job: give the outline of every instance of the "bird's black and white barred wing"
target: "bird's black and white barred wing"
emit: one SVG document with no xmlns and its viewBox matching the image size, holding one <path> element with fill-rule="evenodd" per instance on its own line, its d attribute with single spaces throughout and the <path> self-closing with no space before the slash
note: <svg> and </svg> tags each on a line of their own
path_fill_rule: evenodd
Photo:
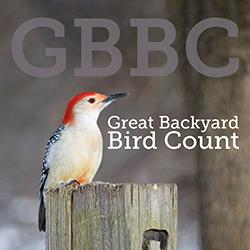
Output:
<svg viewBox="0 0 250 250">
<path fill-rule="evenodd" d="M 46 210 L 45 208 L 43 192 L 44 192 L 44 188 L 49 172 L 50 167 L 49 162 L 48 160 L 51 149 L 55 144 L 55 143 L 59 141 L 60 138 L 65 127 L 64 125 L 61 125 L 53 134 L 48 141 L 48 142 L 45 149 L 45 153 L 43 161 L 42 166 L 40 181 L 40 197 L 38 225 L 40 231 L 45 231 L 46 225 L 46 219 L 45 214 Z"/>
<path fill-rule="evenodd" d="M 48 160 L 49 154 L 52 147 L 59 140 L 61 136 L 65 126 L 63 125 L 61 125 L 53 134 L 48 141 L 47 145 L 46 145 L 44 157 L 42 165 L 41 175 L 40 180 L 40 192 L 41 194 L 44 190 L 44 186 L 46 182 L 46 178 L 47 179 L 50 167 Z"/>
</svg>

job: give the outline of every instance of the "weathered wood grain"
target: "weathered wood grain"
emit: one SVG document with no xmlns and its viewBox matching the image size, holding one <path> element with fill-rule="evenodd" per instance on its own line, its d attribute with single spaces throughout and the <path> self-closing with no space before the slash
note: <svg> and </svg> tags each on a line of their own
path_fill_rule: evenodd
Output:
<svg viewBox="0 0 250 250">
<path fill-rule="evenodd" d="M 47 193 L 47 214 L 46 237 L 46 250 L 52 250 L 127 250 L 152 249 L 177 250 L 177 188 L 175 184 L 146 184 L 144 185 L 134 184 L 91 183 L 75 189 L 71 187 L 52 190 Z"/>
</svg>

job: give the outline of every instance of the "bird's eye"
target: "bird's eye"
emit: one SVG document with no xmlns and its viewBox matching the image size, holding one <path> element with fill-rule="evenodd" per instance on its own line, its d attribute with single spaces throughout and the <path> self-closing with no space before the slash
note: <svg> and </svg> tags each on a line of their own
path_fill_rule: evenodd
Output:
<svg viewBox="0 0 250 250">
<path fill-rule="evenodd" d="M 92 104 L 95 102 L 95 98 L 91 98 L 87 101 Z"/>
</svg>

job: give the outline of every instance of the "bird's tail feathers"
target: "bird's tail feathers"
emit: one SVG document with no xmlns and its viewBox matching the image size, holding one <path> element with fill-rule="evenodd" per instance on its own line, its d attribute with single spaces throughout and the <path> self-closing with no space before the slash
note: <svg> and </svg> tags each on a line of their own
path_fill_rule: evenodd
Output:
<svg viewBox="0 0 250 250">
<path fill-rule="evenodd" d="M 38 219 L 38 223 L 39 231 L 45 231 L 46 229 L 46 210 L 45 206 L 44 197 L 42 193 L 40 196 L 39 210 Z"/>
</svg>

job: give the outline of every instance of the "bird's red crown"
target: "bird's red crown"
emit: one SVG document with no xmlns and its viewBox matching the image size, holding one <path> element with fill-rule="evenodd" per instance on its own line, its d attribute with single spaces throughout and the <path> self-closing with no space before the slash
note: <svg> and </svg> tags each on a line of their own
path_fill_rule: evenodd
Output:
<svg viewBox="0 0 250 250">
<path fill-rule="evenodd" d="M 96 92 L 83 92 L 71 98 L 69 102 L 68 103 L 64 117 L 62 122 L 64 125 L 68 124 L 72 124 L 74 120 L 74 115 L 73 110 L 76 104 L 84 98 L 89 96 L 89 97 L 93 96 L 97 94 Z"/>
</svg>

